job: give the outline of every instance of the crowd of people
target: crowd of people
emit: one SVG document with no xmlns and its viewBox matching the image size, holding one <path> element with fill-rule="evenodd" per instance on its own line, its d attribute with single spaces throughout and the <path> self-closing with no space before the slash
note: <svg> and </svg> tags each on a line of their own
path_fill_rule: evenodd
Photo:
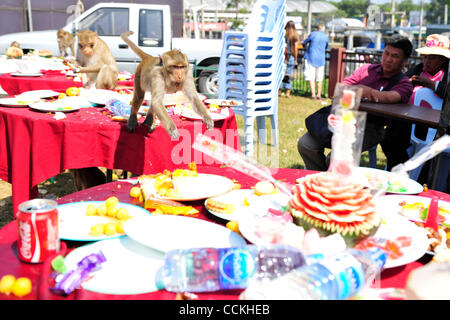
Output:
<svg viewBox="0 0 450 320">
<path fill-rule="evenodd" d="M 431 108 L 433 103 L 442 105 L 447 86 L 447 75 L 449 70 L 450 48 L 450 41 L 448 37 L 438 34 L 432 34 L 427 37 L 425 45 L 416 50 L 423 58 L 423 62 L 404 72 L 405 67 L 413 51 L 413 45 L 409 39 L 400 35 L 396 35 L 386 41 L 381 63 L 365 64 L 344 79 L 343 83 L 352 86 L 357 86 L 362 89 L 362 101 L 393 104 L 417 104 L 423 107 Z M 293 69 L 297 66 L 297 52 L 301 44 L 306 48 L 304 58 L 304 79 L 309 82 L 312 99 L 321 100 L 322 93 L 321 89 L 324 76 L 325 56 L 326 50 L 329 45 L 328 38 L 323 25 L 319 25 L 316 31 L 311 32 L 302 43 L 291 20 L 286 24 L 286 75 L 280 90 L 286 89 L 286 98 L 290 95 L 292 88 Z M 399 120 L 391 120 L 370 114 L 367 117 L 362 147 L 362 151 L 367 151 L 380 144 L 387 161 L 386 169 L 390 170 L 395 166 L 408 160 L 411 156 L 408 150 L 410 146 L 412 123 Z M 298 151 L 305 164 L 305 169 L 311 170 L 326 171 L 329 165 L 329 159 L 325 155 L 325 149 L 331 145 L 331 141 L 324 141 L 312 132 L 308 131 L 298 139 Z M 417 125 L 413 134 L 423 139 L 426 134 L 427 127 Z M 433 97 L 433 102 L 428 99 L 417 99 L 418 92 L 422 95 L 427 89 Z"/>
</svg>

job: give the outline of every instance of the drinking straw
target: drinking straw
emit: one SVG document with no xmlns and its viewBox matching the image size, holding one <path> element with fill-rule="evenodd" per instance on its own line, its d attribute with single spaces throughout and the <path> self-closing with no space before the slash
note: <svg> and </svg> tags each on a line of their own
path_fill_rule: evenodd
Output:
<svg viewBox="0 0 450 320">
<path fill-rule="evenodd" d="M 237 170 L 247 175 L 262 181 L 265 180 L 269 181 L 275 185 L 280 191 L 291 197 L 292 195 L 292 190 L 272 176 L 270 169 L 258 163 L 258 162 L 242 153 L 220 142 L 202 134 L 198 134 L 193 144 L 193 148 Z"/>
</svg>

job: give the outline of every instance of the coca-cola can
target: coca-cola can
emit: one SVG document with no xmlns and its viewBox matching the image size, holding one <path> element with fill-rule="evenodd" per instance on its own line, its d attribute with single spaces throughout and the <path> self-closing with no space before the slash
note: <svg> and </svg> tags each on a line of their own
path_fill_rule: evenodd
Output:
<svg viewBox="0 0 450 320">
<path fill-rule="evenodd" d="M 40 263 L 53 254 L 59 252 L 60 248 L 60 242 L 58 230 L 58 217 L 57 204 L 55 201 L 47 199 L 34 199 L 19 204 L 19 211 L 17 215 L 18 231 L 18 255 L 20 260 L 30 263 Z"/>
</svg>

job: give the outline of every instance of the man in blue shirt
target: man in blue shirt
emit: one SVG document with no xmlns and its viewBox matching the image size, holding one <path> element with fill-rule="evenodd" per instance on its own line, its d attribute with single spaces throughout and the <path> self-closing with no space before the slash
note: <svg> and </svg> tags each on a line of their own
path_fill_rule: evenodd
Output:
<svg viewBox="0 0 450 320">
<path fill-rule="evenodd" d="M 326 50 L 329 42 L 328 37 L 325 33 L 325 26 L 319 23 L 318 30 L 311 32 L 307 39 L 304 41 L 303 45 L 306 46 L 309 44 L 306 51 L 305 58 L 305 80 L 309 81 L 311 91 L 312 95 L 312 98 L 321 101 L 322 89 L 322 82 L 324 77 L 325 55 Z M 317 94 L 316 96 L 315 84 L 317 81 Z"/>
</svg>

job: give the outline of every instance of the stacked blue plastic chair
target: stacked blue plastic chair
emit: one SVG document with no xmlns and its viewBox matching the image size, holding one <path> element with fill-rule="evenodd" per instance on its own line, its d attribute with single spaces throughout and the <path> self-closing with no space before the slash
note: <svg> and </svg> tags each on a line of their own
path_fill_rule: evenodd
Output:
<svg viewBox="0 0 450 320">
<path fill-rule="evenodd" d="M 258 131 L 258 136 L 261 143 L 266 143 L 266 131 L 265 123 L 266 117 L 270 117 L 272 129 L 273 145 L 278 146 L 278 93 L 284 73 L 285 30 L 286 10 L 286 0 L 259 0 L 254 5 L 246 27 L 242 32 L 229 31 L 225 33 L 219 69 L 219 99 L 233 99 L 243 101 L 243 106 L 233 107 L 235 113 L 244 116 L 245 146 L 245 152 L 248 156 L 253 154 L 254 123 L 256 119 Z"/>
</svg>

